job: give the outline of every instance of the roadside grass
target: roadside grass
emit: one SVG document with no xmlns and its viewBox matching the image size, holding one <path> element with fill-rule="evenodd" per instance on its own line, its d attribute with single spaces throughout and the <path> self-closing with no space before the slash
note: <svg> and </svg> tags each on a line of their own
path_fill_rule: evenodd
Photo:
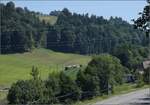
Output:
<svg viewBox="0 0 150 105">
<path fill-rule="evenodd" d="M 90 61 L 91 57 L 87 56 L 80 55 L 76 54 L 63 53 L 55 52 L 50 50 L 44 49 L 36 49 L 31 52 L 20 54 L 14 54 L 0 55 L 0 88 L 7 87 L 11 86 L 10 85 L 18 80 L 24 80 L 29 79 L 31 78 L 30 73 L 33 65 L 39 68 L 41 78 L 43 79 L 47 78 L 49 74 L 57 73 L 64 69 L 65 66 L 70 65 L 77 64 L 88 65 L 86 64 Z M 75 71 L 69 71 L 68 74 L 70 75 L 74 75 Z M 70 72 L 72 73 L 69 73 Z"/>
<path fill-rule="evenodd" d="M 146 88 L 150 87 L 148 86 L 150 85 L 145 85 L 141 87 L 137 88 L 136 85 L 137 84 L 131 84 L 125 83 L 125 84 L 117 86 L 114 87 L 114 93 L 112 94 L 100 96 L 94 97 L 91 99 L 87 100 L 79 101 L 73 104 L 74 105 L 91 105 L 99 101 L 103 101 L 102 100 L 110 98 L 114 96 L 123 94 L 138 90 Z"/>
</svg>

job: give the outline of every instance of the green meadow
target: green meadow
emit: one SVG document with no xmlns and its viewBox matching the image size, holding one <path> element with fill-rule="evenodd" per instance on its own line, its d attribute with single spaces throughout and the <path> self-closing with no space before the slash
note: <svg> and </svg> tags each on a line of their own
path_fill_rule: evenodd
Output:
<svg viewBox="0 0 150 105">
<path fill-rule="evenodd" d="M 44 19 L 45 22 L 50 24 L 53 25 L 56 23 L 57 19 L 57 17 L 55 16 L 39 16 L 40 21 L 43 21 Z"/>
<path fill-rule="evenodd" d="M 14 54 L 0 55 L 0 87 L 5 87 L 9 86 L 14 82 L 21 79 L 22 80 L 23 78 L 23 80 L 31 78 L 30 73 L 33 66 L 35 66 L 39 68 L 41 78 L 43 79 L 47 78 L 50 73 L 56 73 L 62 71 L 60 70 L 64 70 L 64 67 L 68 65 L 79 64 L 85 65 L 90 61 L 91 57 L 87 56 L 80 55 L 76 54 L 72 54 L 66 53 L 68 54 L 56 52 L 50 50 L 42 49 L 36 49 L 31 52 L 24 53 L 20 54 Z M 71 70 L 73 71 L 67 71 L 68 75 L 72 75 L 72 74 L 76 73 L 76 70 Z"/>
</svg>

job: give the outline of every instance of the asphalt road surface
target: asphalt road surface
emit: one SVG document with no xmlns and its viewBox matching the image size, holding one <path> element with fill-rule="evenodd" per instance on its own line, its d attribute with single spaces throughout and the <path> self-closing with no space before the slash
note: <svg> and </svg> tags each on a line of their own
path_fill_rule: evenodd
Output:
<svg viewBox="0 0 150 105">
<path fill-rule="evenodd" d="M 98 102 L 92 105 L 150 105 L 150 90 L 148 88 L 146 89 L 136 91 L 121 95 L 115 96 L 111 98 Z"/>
</svg>

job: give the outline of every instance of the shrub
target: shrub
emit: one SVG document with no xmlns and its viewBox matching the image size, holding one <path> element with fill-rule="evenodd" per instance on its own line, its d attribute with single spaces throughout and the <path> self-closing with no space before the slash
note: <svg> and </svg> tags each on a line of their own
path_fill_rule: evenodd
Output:
<svg viewBox="0 0 150 105">
<path fill-rule="evenodd" d="M 41 79 L 39 77 L 38 69 L 33 67 L 32 70 L 31 74 L 33 77 L 33 79 L 24 81 L 23 80 L 19 81 L 18 81 L 12 85 L 8 93 L 8 97 L 7 98 L 10 104 L 20 104 L 35 103 L 42 103 L 43 101 L 43 93 L 45 88 L 43 83 Z"/>
</svg>

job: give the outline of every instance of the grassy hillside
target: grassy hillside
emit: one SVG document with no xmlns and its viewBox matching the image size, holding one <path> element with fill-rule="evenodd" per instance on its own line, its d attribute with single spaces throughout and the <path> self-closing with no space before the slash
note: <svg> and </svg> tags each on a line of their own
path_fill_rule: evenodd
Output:
<svg viewBox="0 0 150 105">
<path fill-rule="evenodd" d="M 39 16 L 39 18 L 42 22 L 43 20 L 47 23 L 51 23 L 49 24 L 54 25 L 56 23 L 57 19 L 57 17 L 55 16 Z"/>
<path fill-rule="evenodd" d="M 91 59 L 89 56 L 85 56 L 74 54 L 66 54 L 62 53 L 54 52 L 50 50 L 42 49 L 36 49 L 31 52 L 26 53 L 22 54 L 16 54 L 0 55 L 0 85 L 1 87 L 9 85 L 14 82 L 20 79 L 26 79 L 30 78 L 30 72 L 33 65 L 38 67 L 40 71 L 40 74 L 42 78 L 46 78 L 47 77 L 49 73 L 53 72 L 57 72 L 61 70 L 63 70 L 65 65 L 78 64 L 86 65 L 89 61 Z"/>
</svg>

